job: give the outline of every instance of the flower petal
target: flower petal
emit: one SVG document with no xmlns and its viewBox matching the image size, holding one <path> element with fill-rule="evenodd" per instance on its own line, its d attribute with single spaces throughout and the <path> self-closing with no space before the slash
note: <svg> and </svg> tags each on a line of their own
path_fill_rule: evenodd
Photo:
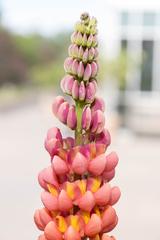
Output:
<svg viewBox="0 0 160 240">
<path fill-rule="evenodd" d="M 87 236 L 92 237 L 99 233 L 100 232 L 102 227 L 102 223 L 100 217 L 95 214 L 92 214 L 91 218 L 88 223 L 85 227 L 85 233 Z"/>
<path fill-rule="evenodd" d="M 111 194 L 109 202 L 110 205 L 113 205 L 117 203 L 121 195 L 121 193 L 119 187 L 116 186 L 111 189 Z"/>
<path fill-rule="evenodd" d="M 87 170 L 88 164 L 88 160 L 84 155 L 79 152 L 75 155 L 75 156 L 72 163 L 72 169 L 75 173 L 80 174 L 82 174 L 86 172 Z"/>
<path fill-rule="evenodd" d="M 107 183 L 103 185 L 98 191 L 94 193 L 95 200 L 98 205 L 100 206 L 104 206 L 109 202 L 111 194 L 111 189 L 109 184 Z"/>
<path fill-rule="evenodd" d="M 78 200 L 78 204 L 79 208 L 85 211 L 86 211 L 90 212 L 94 206 L 95 205 L 95 201 L 94 196 L 92 193 L 93 192 L 88 191 Z"/>
<path fill-rule="evenodd" d="M 107 227 L 113 223 L 115 222 L 117 215 L 116 217 L 116 212 L 114 208 L 110 206 L 109 205 L 103 213 L 102 216 L 102 227 L 103 229 Z"/>
<path fill-rule="evenodd" d="M 115 169 L 114 169 L 110 171 L 104 171 L 102 176 L 104 179 L 105 180 L 110 181 L 114 178 L 115 174 Z"/>
<path fill-rule="evenodd" d="M 106 163 L 106 159 L 104 154 L 102 154 L 98 156 L 89 162 L 89 165 L 88 170 L 93 174 L 96 176 L 101 175 L 105 168 Z"/>
<path fill-rule="evenodd" d="M 38 178 L 39 183 L 42 187 L 43 188 L 47 190 L 48 190 L 47 184 L 50 184 L 54 186 L 59 187 L 58 181 L 54 171 L 53 170 L 51 166 L 48 167 L 44 169 L 39 173 Z"/>
<path fill-rule="evenodd" d="M 72 201 L 64 190 L 62 190 L 59 195 L 58 199 L 59 209 L 62 211 L 67 211 L 71 209 L 73 205 L 72 202 Z"/>
<path fill-rule="evenodd" d="M 62 175 L 67 173 L 68 172 L 68 168 L 66 162 L 58 156 L 56 154 L 53 158 L 52 163 L 52 165 L 56 174 L 58 175 Z"/>
<path fill-rule="evenodd" d="M 107 157 L 106 155 L 106 164 L 105 171 L 110 171 L 114 169 L 118 163 L 118 157 L 116 153 L 115 152 L 111 152 Z"/>
<path fill-rule="evenodd" d="M 71 226 L 69 226 L 69 227 L 65 233 L 64 235 L 64 239 L 67 240 L 81 240 L 80 234 Z"/>
<path fill-rule="evenodd" d="M 55 211 L 58 210 L 58 201 L 57 197 L 56 197 L 52 195 L 48 192 L 47 191 L 43 191 L 41 194 L 41 199 L 44 205 L 47 209 L 51 211 Z"/>
<path fill-rule="evenodd" d="M 101 178 L 100 177 L 90 178 L 92 177 L 88 178 L 87 183 L 87 190 L 89 190 L 94 193 L 95 192 L 98 190 L 101 184 Z"/>
<path fill-rule="evenodd" d="M 48 223 L 44 230 L 45 237 L 49 240 L 62 240 L 62 235 L 58 229 L 55 223 L 55 222 L 52 221 Z"/>
</svg>

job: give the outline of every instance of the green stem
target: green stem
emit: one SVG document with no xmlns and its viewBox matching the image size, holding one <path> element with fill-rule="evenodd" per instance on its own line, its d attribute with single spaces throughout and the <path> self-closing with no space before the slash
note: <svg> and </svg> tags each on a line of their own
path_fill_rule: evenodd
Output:
<svg viewBox="0 0 160 240">
<path fill-rule="evenodd" d="M 75 131 L 75 135 L 76 145 L 81 145 L 82 143 L 82 122 L 81 124 L 82 120 L 82 115 L 84 104 L 84 103 L 77 101 L 76 103 L 76 107 L 77 123 L 77 127 Z"/>
</svg>

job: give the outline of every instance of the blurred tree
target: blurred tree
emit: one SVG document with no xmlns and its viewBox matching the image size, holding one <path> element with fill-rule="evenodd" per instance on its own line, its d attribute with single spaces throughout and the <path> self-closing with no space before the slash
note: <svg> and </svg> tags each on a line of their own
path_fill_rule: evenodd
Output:
<svg viewBox="0 0 160 240">
<path fill-rule="evenodd" d="M 51 62 L 50 64 L 42 66 L 38 66 L 40 65 L 34 67 L 31 72 L 31 76 L 33 80 L 33 84 L 34 83 L 37 85 L 44 87 L 52 86 L 53 88 L 57 86 L 59 83 L 64 74 L 64 71 L 62 66 L 62 62 L 60 62 L 54 61 L 56 62 Z"/>
<path fill-rule="evenodd" d="M 5 30 L 1 27 L 0 30 L 0 85 L 3 85 L 7 83 L 21 84 L 25 82 L 27 79 L 27 66 L 23 57 L 18 49 L 14 43 L 14 42 L 10 33 Z"/>
<path fill-rule="evenodd" d="M 44 37 L 40 35 L 36 34 L 25 36 L 16 35 L 14 38 L 16 45 L 20 51 L 23 56 L 29 67 L 29 74 L 31 80 L 32 78 L 33 83 L 36 83 L 38 85 L 45 86 L 56 85 L 57 81 L 61 80 L 60 79 L 63 75 L 63 60 L 67 54 L 67 47 L 65 47 L 69 45 L 69 34 L 71 33 L 60 33 L 53 37 Z"/>
<path fill-rule="evenodd" d="M 126 52 L 127 51 L 121 51 L 119 55 L 115 59 L 108 61 L 107 62 L 107 67 L 106 65 L 107 70 L 107 74 L 111 79 L 115 79 L 117 81 L 119 90 L 125 90 L 126 84 L 126 76 L 128 65 L 128 56 Z"/>
</svg>

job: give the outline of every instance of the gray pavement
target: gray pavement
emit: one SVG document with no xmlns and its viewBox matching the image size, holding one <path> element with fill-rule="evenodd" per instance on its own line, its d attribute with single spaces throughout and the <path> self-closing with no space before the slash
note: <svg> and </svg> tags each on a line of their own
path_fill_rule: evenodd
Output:
<svg viewBox="0 0 160 240">
<path fill-rule="evenodd" d="M 4 113 L 0 113 L 0 190 L 0 240 L 16 240 L 21 239 L 26 240 L 37 239 L 39 232 L 36 228 L 33 222 L 33 214 L 36 208 L 41 207 L 40 196 L 41 190 L 37 182 L 37 174 L 41 169 L 49 164 L 49 157 L 43 147 L 43 143 L 46 132 L 48 128 L 57 124 L 50 111 L 49 105 L 42 99 L 40 102 Z M 121 187 L 122 195 L 121 200 L 116 206 L 119 217 L 119 224 L 114 233 L 118 240 L 133 240 L 137 239 L 148 240 L 160 240 L 160 138 L 137 137 L 126 131 L 119 130 L 114 136 L 112 146 L 107 151 L 115 150 L 118 152 L 120 159 L 116 177 L 112 184 L 117 184 Z M 51 103 L 51 98 L 46 101 Z M 64 133 L 66 132 L 64 127 Z"/>
</svg>

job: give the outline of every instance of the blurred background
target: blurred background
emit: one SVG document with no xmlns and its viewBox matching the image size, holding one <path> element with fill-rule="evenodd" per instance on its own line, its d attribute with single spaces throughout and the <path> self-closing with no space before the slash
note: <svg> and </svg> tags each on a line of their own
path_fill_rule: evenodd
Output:
<svg viewBox="0 0 160 240">
<path fill-rule="evenodd" d="M 70 35 L 73 30 L 74 23 L 78 20 L 81 13 L 87 11 L 98 19 L 100 60 L 101 66 L 99 76 L 99 95 L 104 97 L 106 104 L 106 124 L 112 135 L 112 144 L 108 151 L 116 150 L 120 158 L 116 177 L 112 183 L 120 186 L 122 193 L 122 199 L 116 206 L 120 221 L 118 227 L 112 232 L 120 239 L 133 240 L 138 239 L 153 240 L 160 240 L 160 176 L 159 172 L 160 166 L 160 27 L 160 1 L 150 0 L 129 1 L 121 0 L 117 1 L 103 0 L 71 0 L 47 1 L 37 0 L 32 1 L 8 0 L 0 0 L 0 150 L 0 186 L 1 192 L 0 203 L 0 239 L 6 240 L 13 239 L 36 239 L 39 233 L 33 222 L 33 214 L 36 208 L 41 208 L 40 194 L 41 190 L 37 182 L 37 174 L 44 167 L 49 165 L 49 157 L 42 146 L 47 129 L 53 126 L 60 126 L 64 135 L 72 134 L 54 118 L 51 112 L 51 104 L 55 96 L 60 93 L 59 83 L 64 74 L 63 64 L 70 41 Z"/>
</svg>

